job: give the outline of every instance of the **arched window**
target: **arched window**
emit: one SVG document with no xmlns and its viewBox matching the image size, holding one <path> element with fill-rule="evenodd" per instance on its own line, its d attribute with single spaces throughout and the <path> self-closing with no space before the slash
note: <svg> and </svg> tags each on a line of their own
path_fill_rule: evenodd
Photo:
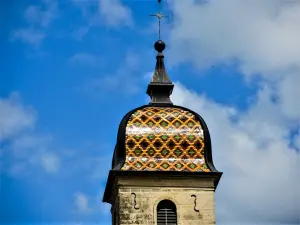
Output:
<svg viewBox="0 0 300 225">
<path fill-rule="evenodd" d="M 157 206 L 157 225 L 177 225 L 177 219 L 176 206 L 172 201 L 168 200 L 162 200 Z"/>
</svg>

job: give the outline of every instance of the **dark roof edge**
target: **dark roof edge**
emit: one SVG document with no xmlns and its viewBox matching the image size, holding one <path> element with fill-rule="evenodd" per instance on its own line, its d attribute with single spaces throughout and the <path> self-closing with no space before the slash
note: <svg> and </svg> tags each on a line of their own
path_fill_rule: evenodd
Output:
<svg viewBox="0 0 300 225">
<path fill-rule="evenodd" d="M 125 145 L 126 129 L 127 124 L 132 114 L 136 111 L 144 108 L 148 106 L 149 105 L 144 105 L 139 107 L 138 107 L 128 112 L 123 118 L 120 123 L 117 136 L 117 142 L 114 151 L 114 157 L 112 165 L 112 169 L 115 170 L 120 170 L 124 164 L 126 155 L 122 154 L 120 154 L 120 149 L 125 149 Z M 125 152 L 124 152 L 125 154 L 127 153 Z"/>
<path fill-rule="evenodd" d="M 212 147 L 210 133 L 207 125 L 204 119 L 197 113 L 187 108 L 180 106 L 175 105 L 172 107 L 177 107 L 188 111 L 196 115 L 200 121 L 200 123 L 204 131 L 204 135 L 205 151 L 205 160 L 207 164 L 207 165 L 212 172 L 219 172 L 215 167 L 213 162 L 212 153 Z"/>
</svg>

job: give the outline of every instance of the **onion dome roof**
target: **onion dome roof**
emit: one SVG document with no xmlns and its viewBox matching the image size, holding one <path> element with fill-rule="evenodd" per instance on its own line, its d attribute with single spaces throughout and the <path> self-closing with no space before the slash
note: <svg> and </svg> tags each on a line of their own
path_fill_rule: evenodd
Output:
<svg viewBox="0 0 300 225">
<path fill-rule="evenodd" d="M 209 131 L 206 124 L 201 116 L 194 112 L 186 108 L 174 105 L 170 99 L 174 86 L 167 73 L 164 64 L 164 56 L 162 53 L 165 47 L 165 43 L 160 40 L 155 43 L 154 47 L 158 51 L 155 70 L 147 89 L 147 93 L 151 99 L 150 103 L 130 111 L 123 118 L 119 126 L 118 134 L 112 162 L 112 168 L 110 172 L 104 195 L 103 201 L 111 203 L 113 201 L 111 188 L 114 184 L 115 177 L 121 176 L 178 176 L 201 177 L 208 177 L 214 180 L 214 187 L 216 188 L 222 173 L 217 171 L 214 166 L 212 158 L 211 141 Z"/>
<path fill-rule="evenodd" d="M 120 126 L 118 137 L 118 142 L 115 151 L 112 168 L 113 170 L 132 171 L 177 171 L 200 172 L 217 172 L 213 165 L 211 153 L 211 145 L 209 132 L 205 123 L 201 116 L 190 110 L 182 107 L 171 105 L 173 106 L 161 105 L 159 106 L 147 105 L 136 109 L 127 114 L 123 119 Z"/>
<path fill-rule="evenodd" d="M 202 117 L 196 113 L 183 107 L 173 105 L 170 99 L 170 95 L 174 87 L 165 69 L 162 52 L 165 47 L 165 43 L 160 40 L 155 43 L 154 47 L 158 52 L 156 65 L 153 77 L 148 86 L 147 92 L 151 98 L 149 105 L 146 105 L 133 110 L 126 114 L 119 127 L 118 137 L 113 159 L 112 170 L 125 171 L 174 171 L 197 172 L 217 172 L 213 165 L 211 151 L 211 142 L 208 129 Z"/>
</svg>

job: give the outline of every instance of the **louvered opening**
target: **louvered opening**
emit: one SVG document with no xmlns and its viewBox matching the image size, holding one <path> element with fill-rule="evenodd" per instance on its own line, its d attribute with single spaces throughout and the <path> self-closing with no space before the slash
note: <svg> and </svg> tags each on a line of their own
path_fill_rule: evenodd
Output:
<svg viewBox="0 0 300 225">
<path fill-rule="evenodd" d="M 160 202 L 157 207 L 157 225 L 177 225 L 177 217 L 176 208 L 175 204 L 171 201 L 167 200 L 164 200 Z"/>
</svg>

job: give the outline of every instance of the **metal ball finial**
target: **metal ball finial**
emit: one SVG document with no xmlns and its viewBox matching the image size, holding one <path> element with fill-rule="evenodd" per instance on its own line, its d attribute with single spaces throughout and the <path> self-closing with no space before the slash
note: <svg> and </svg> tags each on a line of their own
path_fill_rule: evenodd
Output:
<svg viewBox="0 0 300 225">
<path fill-rule="evenodd" d="M 161 40 L 159 40 L 155 42 L 154 46 L 156 50 L 156 51 L 161 52 L 165 49 L 165 43 Z"/>
</svg>

